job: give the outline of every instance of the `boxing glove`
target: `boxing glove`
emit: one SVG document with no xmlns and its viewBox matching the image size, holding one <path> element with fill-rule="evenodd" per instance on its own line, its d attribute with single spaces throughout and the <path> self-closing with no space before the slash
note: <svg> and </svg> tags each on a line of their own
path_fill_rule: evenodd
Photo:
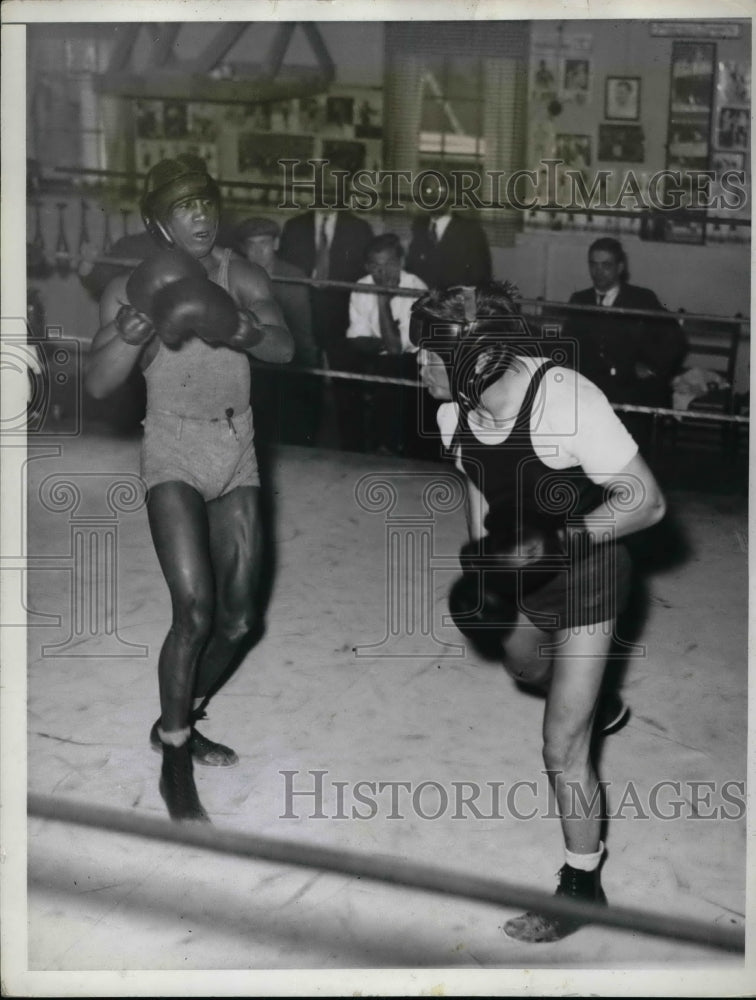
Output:
<svg viewBox="0 0 756 1000">
<path fill-rule="evenodd" d="M 205 269 L 199 261 L 180 249 L 168 249 L 152 255 L 134 270 L 127 281 L 126 292 L 128 300 L 132 307 L 152 320 L 154 325 L 158 326 L 155 311 L 157 298 L 162 290 L 182 280 L 191 279 L 194 283 L 209 282 Z M 168 330 L 166 335 L 158 328 L 158 333 L 167 345 L 174 347 L 178 345 L 184 337 L 180 336 L 176 327 Z"/>
<path fill-rule="evenodd" d="M 488 585 L 487 575 L 481 572 L 465 572 L 452 585 L 448 600 L 449 610 L 455 625 L 485 659 L 502 659 L 502 640 L 514 625 L 517 617 L 517 604 L 513 596 L 509 596 Z"/>
<path fill-rule="evenodd" d="M 149 317 L 139 312 L 129 304 L 122 304 L 117 314 L 114 321 L 120 337 L 123 341 L 132 346 L 140 346 L 146 344 L 155 333 L 155 329 Z"/>
<path fill-rule="evenodd" d="M 232 342 L 240 324 L 239 311 L 233 299 L 223 288 L 205 277 L 202 281 L 186 278 L 173 282 L 158 292 L 153 301 L 153 317 L 159 336 L 168 345 L 181 341 L 194 334 L 212 345 L 237 346 Z"/>
</svg>

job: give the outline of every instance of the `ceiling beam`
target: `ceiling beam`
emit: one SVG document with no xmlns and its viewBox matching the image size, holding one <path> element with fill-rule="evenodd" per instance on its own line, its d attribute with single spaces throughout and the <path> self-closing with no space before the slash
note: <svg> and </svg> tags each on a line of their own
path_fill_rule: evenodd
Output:
<svg viewBox="0 0 756 1000">
<path fill-rule="evenodd" d="M 323 38 L 316 24 L 309 22 L 300 22 L 305 34 L 316 57 L 319 67 L 329 76 L 331 81 L 335 78 L 336 68 Z"/>
<path fill-rule="evenodd" d="M 283 22 L 278 25 L 273 39 L 263 65 L 264 72 L 271 77 L 275 77 L 280 71 L 287 49 L 296 26 L 293 22 Z"/>
<path fill-rule="evenodd" d="M 247 28 L 247 23 L 229 23 L 219 28 L 215 35 L 209 42 L 197 58 L 187 62 L 186 71 L 193 73 L 208 73 L 218 65 L 238 40 Z"/>
<path fill-rule="evenodd" d="M 128 98 L 180 100 L 202 102 L 239 103 L 248 104 L 260 101 L 282 100 L 287 98 L 309 96 L 326 91 L 332 80 L 320 69 L 309 66 L 285 66 L 275 79 L 271 79 L 265 66 L 247 64 L 234 66 L 238 78 L 226 80 L 213 80 L 202 74 L 163 69 L 138 73 L 106 73 L 92 79 L 97 91 Z"/>
<path fill-rule="evenodd" d="M 129 61 L 141 24 L 137 23 L 115 25 L 116 43 L 111 53 L 107 72 L 119 72 L 125 69 Z"/>
<path fill-rule="evenodd" d="M 149 25 L 147 29 L 153 42 L 147 61 L 147 68 L 165 67 L 171 60 L 173 46 L 182 26 L 182 22 L 170 22 L 168 23 L 159 23 L 155 25 Z"/>
</svg>

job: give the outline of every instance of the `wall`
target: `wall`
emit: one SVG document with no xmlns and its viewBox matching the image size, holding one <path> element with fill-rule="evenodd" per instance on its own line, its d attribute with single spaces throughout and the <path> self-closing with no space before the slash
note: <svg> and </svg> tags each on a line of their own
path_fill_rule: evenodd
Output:
<svg viewBox="0 0 756 1000">
<path fill-rule="evenodd" d="M 592 142 L 592 164 L 586 172 L 590 177 L 597 169 L 611 169 L 618 175 L 632 169 L 639 175 L 665 168 L 673 39 L 651 36 L 648 21 L 575 20 L 566 22 L 540 21 L 535 23 L 532 32 L 532 52 L 537 58 L 539 40 L 559 38 L 558 29 L 562 24 L 562 44 L 567 55 L 591 59 L 592 79 L 588 102 L 580 104 L 573 100 L 561 100 L 562 111 L 550 121 L 555 134 L 590 135 Z M 639 121 L 627 124 L 640 124 L 645 137 L 645 159 L 643 163 L 597 161 L 599 123 L 605 121 L 605 83 L 608 76 L 640 77 L 641 84 Z M 742 25 L 742 37 L 734 39 L 716 39 L 716 62 L 740 62 L 750 67 L 751 57 L 750 24 Z M 531 88 L 530 109 L 530 154 L 532 159 L 535 127 L 548 117 L 546 110 L 534 101 Z M 587 38 L 589 46 L 583 53 L 569 51 L 571 39 Z M 716 148 L 716 121 L 713 120 L 712 149 Z M 746 154 L 746 170 L 751 168 Z"/>
<path fill-rule="evenodd" d="M 653 168 L 664 164 L 672 40 L 651 38 L 646 23 L 637 21 L 566 21 L 564 33 L 592 34 L 593 88 L 590 105 L 566 104 L 557 121 L 559 131 L 591 134 L 596 144 L 604 110 L 604 82 L 607 75 L 642 76 L 641 121 L 645 133 L 648 165 Z M 641 242 L 636 236 L 622 236 L 629 254 L 633 282 L 652 287 L 669 308 L 728 315 L 750 312 L 750 260 L 748 244 L 696 246 Z M 596 233 L 538 231 L 519 234 L 514 248 L 493 247 L 495 274 L 515 280 L 525 296 L 565 301 L 575 289 L 587 285 L 586 248 Z M 381 22 L 325 22 L 318 25 L 337 68 L 339 84 L 381 85 L 383 81 L 383 50 L 385 27 Z M 65 332 L 89 340 L 97 324 L 97 310 L 75 277 L 62 278 L 56 275 L 42 284 L 48 323 L 64 326 Z M 251 25 L 228 58 L 254 62 L 260 58 L 272 35 L 273 25 Z M 181 31 L 181 57 L 196 55 L 207 40 L 207 25 L 188 25 Z M 57 242 L 58 218 L 54 197 L 46 198 L 42 221 L 46 247 L 52 252 Z M 717 41 L 719 60 L 750 60 L 750 42 L 747 37 L 733 41 Z M 70 249 L 77 250 L 80 227 L 77 199 L 73 197 L 65 228 Z M 293 63 L 306 63 L 312 59 L 301 32 L 296 32 L 287 58 Z M 90 234 L 95 244 L 102 240 L 103 214 L 95 204 L 89 214 Z M 406 219 L 375 220 L 377 230 L 388 227 L 407 235 Z M 117 202 L 111 206 L 113 239 L 121 235 L 122 223 Z M 747 351 L 741 352 L 740 385 L 748 384 Z M 91 28 L 100 39 L 112 28 L 100 24 Z M 140 225 L 134 211 L 127 220 L 131 233 Z M 29 220 L 28 239 L 34 237 L 33 215 Z M 147 52 L 146 28 L 142 33 L 143 55 Z M 62 49 L 48 45 L 43 56 Z"/>
</svg>

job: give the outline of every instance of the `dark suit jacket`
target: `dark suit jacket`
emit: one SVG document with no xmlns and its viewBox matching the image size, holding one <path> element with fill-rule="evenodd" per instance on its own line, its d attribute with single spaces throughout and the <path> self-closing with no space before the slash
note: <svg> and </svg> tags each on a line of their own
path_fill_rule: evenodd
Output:
<svg viewBox="0 0 756 1000">
<path fill-rule="evenodd" d="M 610 401 L 661 406 L 669 405 L 671 380 L 679 370 L 687 349 L 685 334 L 674 319 L 611 315 L 614 308 L 665 310 L 652 290 L 641 287 L 623 284 L 613 306 L 602 313 L 569 314 L 563 328 L 563 337 L 576 339 L 578 355 L 576 365 L 579 371 L 604 391 Z M 596 305 L 596 293 L 592 287 L 574 293 L 569 300 L 571 304 Z M 639 362 L 652 370 L 653 376 L 641 379 L 634 370 Z"/>
<path fill-rule="evenodd" d="M 329 278 L 338 281 L 355 282 L 366 273 L 364 262 L 365 251 L 374 233 L 368 223 L 347 211 L 338 211 L 329 254 Z M 329 354 L 332 362 L 343 347 L 349 320 L 349 291 L 313 289 L 311 294 L 315 339 Z M 316 256 L 315 211 L 309 211 L 286 221 L 281 235 L 278 256 L 310 276 L 315 266 Z"/>
<path fill-rule="evenodd" d="M 318 365 L 318 351 L 313 337 L 310 296 L 306 285 L 283 281 L 273 281 L 273 293 L 295 342 L 294 364 L 313 367 Z M 276 255 L 273 261 L 271 277 L 305 277 L 304 273 L 297 267 L 281 259 Z"/>
<path fill-rule="evenodd" d="M 476 285 L 490 280 L 492 271 L 490 251 L 485 231 L 478 220 L 470 216 L 453 215 L 440 241 L 435 245 L 429 238 L 430 216 L 425 215 L 416 219 L 413 224 L 411 240 L 404 269 L 417 275 L 430 287 L 442 288 L 457 284 Z"/>
</svg>

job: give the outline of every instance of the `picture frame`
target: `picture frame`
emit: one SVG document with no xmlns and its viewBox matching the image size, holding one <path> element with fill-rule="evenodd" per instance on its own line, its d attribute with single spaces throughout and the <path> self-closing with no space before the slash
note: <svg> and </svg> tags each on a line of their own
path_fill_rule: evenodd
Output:
<svg viewBox="0 0 756 1000">
<path fill-rule="evenodd" d="M 598 146 L 598 161 L 641 163 L 645 161 L 645 138 L 641 125 L 627 124 L 611 124 L 601 123 L 599 127 Z"/>
<path fill-rule="evenodd" d="M 715 150 L 712 153 L 711 169 L 717 174 L 721 174 L 728 171 L 741 171 L 745 169 L 745 151 Z"/>
<path fill-rule="evenodd" d="M 592 165 L 592 136 L 584 134 L 561 133 L 556 135 L 556 158 L 564 161 L 565 168 L 570 169 L 584 170 Z"/>
<path fill-rule="evenodd" d="M 606 120 L 629 121 L 639 121 L 640 115 L 641 77 L 608 76 L 605 83 L 605 101 L 604 116 Z"/>
<path fill-rule="evenodd" d="M 709 112 L 712 106 L 714 89 L 716 44 L 708 42 L 674 42 L 672 52 L 670 106 L 671 113 L 677 114 Z"/>
<path fill-rule="evenodd" d="M 746 151 L 750 144 L 750 116 L 748 108 L 731 107 L 727 106 L 719 109 L 716 125 L 717 131 L 717 147 L 722 150 Z"/>
<path fill-rule="evenodd" d="M 578 104 L 584 104 L 590 101 L 592 86 L 592 64 L 591 59 L 586 57 L 581 53 L 579 57 L 568 56 L 561 60 L 560 92 L 562 99 L 566 101 L 573 101 Z"/>
<path fill-rule="evenodd" d="M 704 170 L 708 169 L 709 151 L 709 134 L 710 130 L 709 117 L 706 113 L 702 115 L 676 116 L 669 120 L 667 145 L 668 153 L 668 166 L 682 167 L 691 170 Z"/>
</svg>

